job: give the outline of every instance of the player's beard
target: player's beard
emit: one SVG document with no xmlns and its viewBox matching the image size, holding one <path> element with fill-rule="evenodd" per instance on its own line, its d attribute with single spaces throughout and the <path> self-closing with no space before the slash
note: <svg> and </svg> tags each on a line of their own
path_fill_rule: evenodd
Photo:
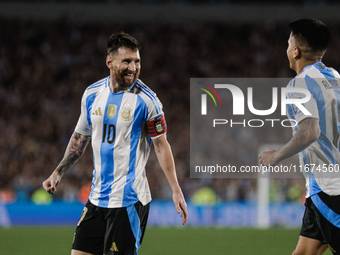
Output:
<svg viewBox="0 0 340 255">
<path fill-rule="evenodd" d="M 119 86 L 120 87 L 125 89 L 128 88 L 133 85 L 139 76 L 140 71 L 138 70 L 137 70 L 133 73 L 127 71 L 119 72 L 119 71 L 115 73 L 115 77 L 117 82 Z M 127 76 L 129 74 L 133 74 L 133 78 L 130 80 L 126 78 L 126 74 Z"/>
</svg>

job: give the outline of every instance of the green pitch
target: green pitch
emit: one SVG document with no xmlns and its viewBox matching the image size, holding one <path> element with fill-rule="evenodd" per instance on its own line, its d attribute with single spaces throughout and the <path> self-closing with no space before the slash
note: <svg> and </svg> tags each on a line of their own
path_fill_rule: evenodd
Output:
<svg viewBox="0 0 340 255">
<path fill-rule="evenodd" d="M 268 255 L 277 254 L 291 254 L 296 245 L 299 233 L 299 229 L 288 229 L 274 228 L 266 230 L 252 229 L 205 228 L 194 228 L 190 227 L 178 228 L 153 228 L 149 227 L 146 231 L 145 238 L 138 255 L 176 255 L 180 254 L 191 255 L 202 255 L 211 254 L 215 255 L 224 254 Z M 7 229 L 0 228 L 0 255 L 22 254 L 29 255 L 43 255 L 47 254 L 52 255 L 70 254 L 71 244 L 73 237 L 74 227 L 15 227 Z M 331 255 L 330 250 L 324 254 Z"/>
</svg>

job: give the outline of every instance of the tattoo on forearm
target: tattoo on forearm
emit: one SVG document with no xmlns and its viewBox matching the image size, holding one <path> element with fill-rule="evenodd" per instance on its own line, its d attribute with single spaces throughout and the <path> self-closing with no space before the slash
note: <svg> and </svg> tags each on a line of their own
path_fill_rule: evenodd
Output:
<svg viewBox="0 0 340 255">
<path fill-rule="evenodd" d="M 299 128 L 297 132 L 291 140 L 291 141 L 284 146 L 279 151 L 279 157 L 282 158 L 281 160 L 291 156 L 299 152 L 309 146 L 309 145 L 314 141 L 310 139 L 311 133 L 316 132 L 314 127 L 313 129 L 312 119 L 306 119 L 299 124 Z M 284 155 L 283 157 L 281 156 Z"/>
<path fill-rule="evenodd" d="M 71 167 L 83 154 L 90 140 L 90 136 L 85 136 L 74 132 L 67 147 L 64 157 L 58 166 L 57 165 L 56 171 L 61 175 L 65 174 Z"/>
<path fill-rule="evenodd" d="M 89 139 L 87 139 L 87 137 L 81 135 L 76 133 L 76 134 L 73 135 L 71 139 L 70 145 L 68 148 L 70 154 L 75 152 L 76 156 L 80 157 L 83 153 L 85 149 L 85 145 L 86 146 Z"/>
<path fill-rule="evenodd" d="M 301 146 L 305 147 L 308 142 L 308 137 L 310 134 L 308 129 L 311 123 L 311 120 L 309 119 L 307 119 L 300 123 L 300 124 L 298 132 L 296 134 L 296 138 L 293 145 L 296 148 L 300 148 Z"/>
</svg>

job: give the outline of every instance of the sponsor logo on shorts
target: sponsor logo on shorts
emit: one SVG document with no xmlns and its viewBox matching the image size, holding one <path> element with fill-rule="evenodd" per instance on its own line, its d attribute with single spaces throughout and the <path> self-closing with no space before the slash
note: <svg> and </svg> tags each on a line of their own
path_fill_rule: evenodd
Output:
<svg viewBox="0 0 340 255">
<path fill-rule="evenodd" d="M 118 252 L 118 249 L 115 242 L 113 242 L 111 247 L 110 250 L 113 251 Z"/>
</svg>

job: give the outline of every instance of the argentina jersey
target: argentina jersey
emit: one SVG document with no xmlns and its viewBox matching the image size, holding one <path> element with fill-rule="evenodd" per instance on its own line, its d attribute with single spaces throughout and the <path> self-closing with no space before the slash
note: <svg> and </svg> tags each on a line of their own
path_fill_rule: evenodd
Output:
<svg viewBox="0 0 340 255">
<path fill-rule="evenodd" d="M 306 198 L 322 191 L 329 195 L 340 195 L 340 172 L 339 166 L 340 162 L 339 143 L 340 124 L 339 121 L 340 108 L 339 101 L 340 100 L 339 73 L 332 68 L 328 68 L 322 62 L 317 62 L 312 65 L 306 66 L 301 73 L 291 80 L 287 87 L 300 88 L 308 89 L 312 96 L 309 102 L 302 104 L 312 115 L 305 115 L 293 104 L 287 106 L 287 114 L 288 118 L 293 119 L 298 123 L 306 118 L 319 118 L 320 134 L 319 138 L 303 151 L 299 153 L 300 169 L 304 169 L 303 173 L 306 180 Z M 305 95 L 297 93 L 288 93 L 286 98 L 303 98 Z M 293 136 L 298 128 L 298 125 L 293 128 Z"/>
<path fill-rule="evenodd" d="M 81 113 L 75 131 L 83 135 L 91 136 L 92 142 L 94 167 L 91 192 L 89 199 L 93 204 L 100 207 L 109 208 L 125 207 L 140 201 L 145 205 L 151 201 L 151 195 L 145 171 L 145 166 L 149 156 L 152 138 L 156 138 L 166 132 L 166 124 L 154 134 L 149 134 L 147 125 L 157 123 L 165 123 L 162 105 L 154 92 L 138 79 L 128 90 L 116 93 L 111 92 L 109 85 L 109 76 L 93 84 L 86 89 L 82 98 L 81 109 Z"/>
</svg>

